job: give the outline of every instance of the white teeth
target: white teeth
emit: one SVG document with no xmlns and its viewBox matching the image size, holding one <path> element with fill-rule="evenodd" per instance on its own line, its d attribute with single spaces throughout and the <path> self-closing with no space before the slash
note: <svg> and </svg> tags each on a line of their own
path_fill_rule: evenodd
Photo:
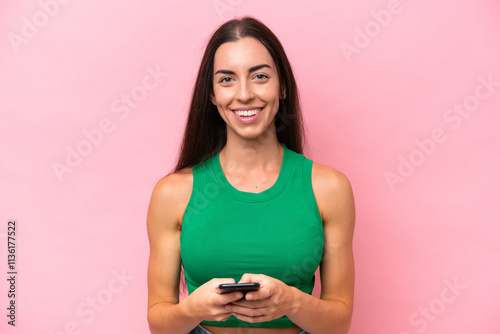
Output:
<svg viewBox="0 0 500 334">
<path fill-rule="evenodd" d="M 256 110 L 240 111 L 233 111 L 235 112 L 237 116 L 251 116 L 255 115 L 261 111 L 263 109 L 254 109 Z"/>
</svg>

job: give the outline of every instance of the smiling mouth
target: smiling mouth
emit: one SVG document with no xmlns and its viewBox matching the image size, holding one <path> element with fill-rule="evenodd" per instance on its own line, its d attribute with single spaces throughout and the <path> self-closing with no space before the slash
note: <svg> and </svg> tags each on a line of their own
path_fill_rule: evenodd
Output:
<svg viewBox="0 0 500 334">
<path fill-rule="evenodd" d="M 235 110 L 237 111 L 233 110 L 233 111 L 237 116 L 242 117 L 250 117 L 256 115 L 261 111 L 264 109 L 262 108 L 258 108 L 260 109 L 244 110 L 245 111 Z"/>
</svg>

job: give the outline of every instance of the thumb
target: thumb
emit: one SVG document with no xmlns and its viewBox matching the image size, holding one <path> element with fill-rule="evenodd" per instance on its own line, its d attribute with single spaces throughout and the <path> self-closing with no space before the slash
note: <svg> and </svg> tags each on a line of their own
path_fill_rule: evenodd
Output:
<svg viewBox="0 0 500 334">
<path fill-rule="evenodd" d="M 210 281 L 211 284 L 210 285 L 211 289 L 215 289 L 215 291 L 218 291 L 218 288 L 219 284 L 235 283 L 235 280 L 232 278 L 215 278 Z"/>
<path fill-rule="evenodd" d="M 233 278 L 215 278 L 213 279 L 212 279 L 216 284 L 229 283 L 235 283 L 235 279 Z"/>
<path fill-rule="evenodd" d="M 246 283 L 255 282 L 259 282 L 261 281 L 260 277 L 261 276 L 257 274 L 245 273 L 241 278 L 239 282 L 237 283 Z"/>
</svg>

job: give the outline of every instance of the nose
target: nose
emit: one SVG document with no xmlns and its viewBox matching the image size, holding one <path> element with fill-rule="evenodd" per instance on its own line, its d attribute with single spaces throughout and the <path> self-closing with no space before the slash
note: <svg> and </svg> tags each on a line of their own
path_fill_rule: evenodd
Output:
<svg viewBox="0 0 500 334">
<path fill-rule="evenodd" d="M 247 82 L 243 80 L 239 86 L 238 89 L 237 93 L 236 98 L 241 101 L 247 101 L 253 99 L 254 95 L 254 94 L 250 86 Z"/>
</svg>

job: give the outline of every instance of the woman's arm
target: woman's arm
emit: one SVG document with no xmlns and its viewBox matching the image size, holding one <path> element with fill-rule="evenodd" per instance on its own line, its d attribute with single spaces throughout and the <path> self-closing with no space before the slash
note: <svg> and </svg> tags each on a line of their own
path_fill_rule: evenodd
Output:
<svg viewBox="0 0 500 334">
<path fill-rule="evenodd" d="M 191 317 L 190 312 L 184 307 L 185 303 L 179 303 L 178 297 L 179 289 L 180 262 L 180 232 L 179 209 L 178 204 L 182 196 L 181 176 L 172 174 L 158 181 L 153 191 L 147 213 L 147 230 L 150 248 L 147 277 L 148 287 L 148 308 L 147 317 L 151 333 L 186 333 L 195 327 L 199 322 Z"/>
<path fill-rule="evenodd" d="M 148 308 L 147 317 L 151 334 L 169 333 L 174 334 L 186 334 L 195 327 L 203 320 L 211 320 L 222 321 L 227 320 L 231 313 L 224 308 L 226 304 L 243 297 L 242 293 L 237 292 L 221 295 L 217 294 L 217 288 L 219 283 L 234 283 L 234 279 L 213 279 L 198 288 L 190 295 L 179 303 L 178 295 L 181 258 L 180 253 L 180 238 L 182 217 L 192 190 L 192 174 L 178 174 L 174 173 L 160 180 L 154 188 L 148 210 L 147 219 L 147 230 L 150 247 L 150 253 L 147 278 L 148 286 Z"/>
<path fill-rule="evenodd" d="M 288 317 L 295 323 L 312 334 L 326 333 L 331 334 L 341 334 L 348 333 L 351 323 L 353 307 L 355 270 L 352 244 L 355 221 L 355 208 L 353 194 L 349 180 L 342 174 L 330 167 L 319 165 L 313 178 L 318 205 L 322 210 L 321 214 L 324 226 L 325 238 L 323 257 L 320 265 L 321 283 L 321 300 L 295 289 L 294 296 L 294 305 Z"/>
<path fill-rule="evenodd" d="M 239 301 L 230 306 L 235 316 L 242 320 L 250 322 L 268 321 L 285 315 L 297 325 L 312 334 L 347 334 L 350 328 L 353 308 L 354 286 L 354 263 L 352 245 L 355 221 L 355 212 L 354 201 L 350 182 L 343 174 L 330 167 L 314 163 L 312 176 L 313 188 L 324 226 L 325 241 L 320 270 L 322 287 L 321 299 L 307 294 L 276 279 L 263 275 L 246 274 L 242 277 L 241 282 L 260 282 L 264 287 L 258 292 L 252 292 L 247 294 L 246 300 Z"/>
</svg>

